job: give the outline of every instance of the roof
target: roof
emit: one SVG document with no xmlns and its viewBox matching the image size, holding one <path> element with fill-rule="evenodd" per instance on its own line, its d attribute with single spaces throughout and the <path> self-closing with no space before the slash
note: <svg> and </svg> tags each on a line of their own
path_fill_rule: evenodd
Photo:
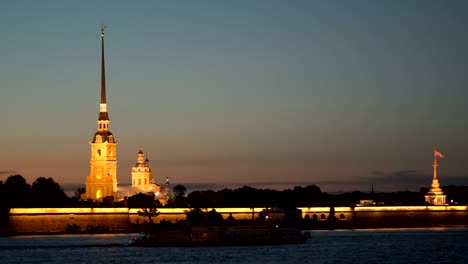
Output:
<svg viewBox="0 0 468 264">
<path fill-rule="evenodd" d="M 104 142 L 115 143 L 115 139 L 113 138 L 113 134 L 109 131 L 99 131 L 95 133 L 93 137 L 92 143 L 96 143 L 96 138 L 98 135 L 101 136 L 101 142 Z"/>
<path fill-rule="evenodd" d="M 109 117 L 107 112 L 101 112 L 100 111 L 98 120 L 109 120 Z"/>
</svg>

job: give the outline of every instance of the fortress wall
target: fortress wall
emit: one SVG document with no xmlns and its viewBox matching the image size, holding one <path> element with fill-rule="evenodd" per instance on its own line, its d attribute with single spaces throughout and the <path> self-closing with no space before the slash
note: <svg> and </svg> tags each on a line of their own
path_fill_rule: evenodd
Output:
<svg viewBox="0 0 468 264">
<path fill-rule="evenodd" d="M 316 219 L 315 218 L 315 216 L 318 221 L 324 221 L 329 217 L 330 213 L 330 207 L 300 207 L 302 208 L 297 208 L 302 211 L 302 218 Z M 349 207 L 336 207 L 334 208 L 335 212 L 335 217 L 341 220 L 351 220 L 353 217 L 353 208 Z"/>
<path fill-rule="evenodd" d="M 8 228 L 10 232 L 58 232 L 66 231 L 67 224 L 72 225 L 77 225 L 81 231 L 85 231 L 87 229 L 97 228 L 99 227 L 105 230 L 118 230 L 122 231 L 131 229 L 131 227 L 128 214 L 105 214 L 91 213 L 89 214 L 46 214 L 24 215 L 10 215 Z"/>
<path fill-rule="evenodd" d="M 266 208 L 213 208 L 222 215 L 223 219 L 227 219 L 231 215 L 237 220 L 252 220 L 252 209 L 254 214 L 254 218 L 258 217 L 260 212 Z M 169 221 L 174 223 L 186 219 L 186 213 L 190 210 L 187 208 L 160 208 L 158 216 L 153 218 L 153 223 L 159 223 L 162 221 Z M 130 222 L 133 224 L 140 224 L 148 221 L 148 217 L 140 216 L 138 214 L 139 209 L 129 209 L 130 217 Z M 212 209 L 205 209 L 206 213 Z"/>
<path fill-rule="evenodd" d="M 354 228 L 399 228 L 422 227 L 453 226 L 468 226 L 468 211 L 460 211 L 452 210 L 442 211 L 420 210 L 410 210 L 406 211 L 400 210 L 402 211 L 358 211 L 353 214 L 351 221 L 351 226 Z"/>
<path fill-rule="evenodd" d="M 138 214 L 139 209 L 117 208 L 14 208 L 10 211 L 8 228 L 9 232 L 17 233 L 40 232 L 62 232 L 66 230 L 67 225 L 75 225 L 79 227 L 82 232 L 89 228 L 96 228 L 100 227 L 110 231 L 122 231 L 134 229 L 133 224 L 141 224 L 149 221 L 148 217 L 140 216 Z M 190 209 L 186 208 L 158 208 L 160 214 L 153 218 L 154 223 L 158 223 L 162 221 L 169 221 L 174 223 L 186 219 L 186 212 Z M 220 212 L 225 220 L 231 214 L 237 220 L 252 220 L 252 208 L 215 208 L 216 211 Z M 254 216 L 256 219 L 264 208 L 254 208 Z"/>
<path fill-rule="evenodd" d="M 8 231 L 13 232 L 63 232 L 67 225 L 76 225 L 83 231 L 90 226 L 104 226 L 110 231 L 114 230 L 125 231 L 136 227 L 132 224 L 139 224 L 149 221 L 147 217 L 138 216 L 138 209 L 118 208 L 15 208 L 10 211 Z M 420 206 L 418 207 L 335 207 L 335 217 L 340 220 L 336 228 L 398 228 L 421 227 L 450 226 L 468 226 L 468 208 L 464 206 L 455 207 L 441 206 Z M 215 208 L 226 220 L 230 213 L 237 220 L 252 220 L 252 212 L 255 219 L 264 208 Z M 153 218 L 153 222 L 167 221 L 174 222 L 185 220 L 188 208 L 160 208 L 158 216 Z M 300 209 L 304 218 L 307 214 L 311 220 L 315 213 L 318 221 L 325 221 L 331 212 L 329 207 L 310 207 Z M 343 218 L 339 219 L 342 213 Z"/>
</svg>

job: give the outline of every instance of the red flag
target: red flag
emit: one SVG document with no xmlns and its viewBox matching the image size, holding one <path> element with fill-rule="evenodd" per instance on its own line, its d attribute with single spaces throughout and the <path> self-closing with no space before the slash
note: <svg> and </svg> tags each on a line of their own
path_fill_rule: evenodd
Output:
<svg viewBox="0 0 468 264">
<path fill-rule="evenodd" d="M 434 149 L 434 155 L 437 157 L 444 158 L 444 155 L 437 150 L 438 149 Z"/>
</svg>

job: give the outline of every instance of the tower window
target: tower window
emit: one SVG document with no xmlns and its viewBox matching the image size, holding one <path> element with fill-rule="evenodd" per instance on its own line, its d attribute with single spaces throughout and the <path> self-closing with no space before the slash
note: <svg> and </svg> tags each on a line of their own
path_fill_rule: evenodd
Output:
<svg viewBox="0 0 468 264">
<path fill-rule="evenodd" d="M 141 185 L 141 179 L 138 179 L 138 185 Z"/>
<path fill-rule="evenodd" d="M 98 179 L 98 180 L 102 178 L 102 170 L 100 167 L 97 171 L 96 175 L 96 179 Z"/>
<path fill-rule="evenodd" d="M 145 185 L 147 185 L 147 179 L 145 179 L 144 182 Z"/>
<path fill-rule="evenodd" d="M 101 157 L 101 149 L 98 149 L 97 152 L 98 156 Z"/>
<path fill-rule="evenodd" d="M 96 199 L 100 199 L 102 196 L 102 192 L 99 188 L 99 190 L 97 190 L 96 195 Z"/>
</svg>

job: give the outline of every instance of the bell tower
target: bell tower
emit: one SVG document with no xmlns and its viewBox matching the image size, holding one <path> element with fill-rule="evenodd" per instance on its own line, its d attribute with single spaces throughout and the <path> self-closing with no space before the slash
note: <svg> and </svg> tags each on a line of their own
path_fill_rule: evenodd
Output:
<svg viewBox="0 0 468 264">
<path fill-rule="evenodd" d="M 131 171 L 132 179 L 132 187 L 135 187 L 145 192 L 156 191 L 160 191 L 158 190 L 154 190 L 152 184 L 154 183 L 153 180 L 151 169 L 149 163 L 149 158 L 145 159 L 144 155 L 141 148 L 137 154 L 137 162 L 132 168 L 132 173 Z"/>
<path fill-rule="evenodd" d="M 94 135 L 92 141 L 90 142 L 91 148 L 90 173 L 86 178 L 86 189 L 85 198 L 95 201 L 101 201 L 106 197 L 113 197 L 113 200 L 117 199 L 117 181 L 116 170 L 117 166 L 116 151 L 116 146 L 117 144 L 112 134 L 109 130 L 110 119 L 107 110 L 105 73 L 104 54 L 104 36 L 105 26 L 101 24 L 101 38 L 102 42 L 101 53 L 101 87 L 100 110 L 97 122 L 97 131 Z"/>
</svg>

